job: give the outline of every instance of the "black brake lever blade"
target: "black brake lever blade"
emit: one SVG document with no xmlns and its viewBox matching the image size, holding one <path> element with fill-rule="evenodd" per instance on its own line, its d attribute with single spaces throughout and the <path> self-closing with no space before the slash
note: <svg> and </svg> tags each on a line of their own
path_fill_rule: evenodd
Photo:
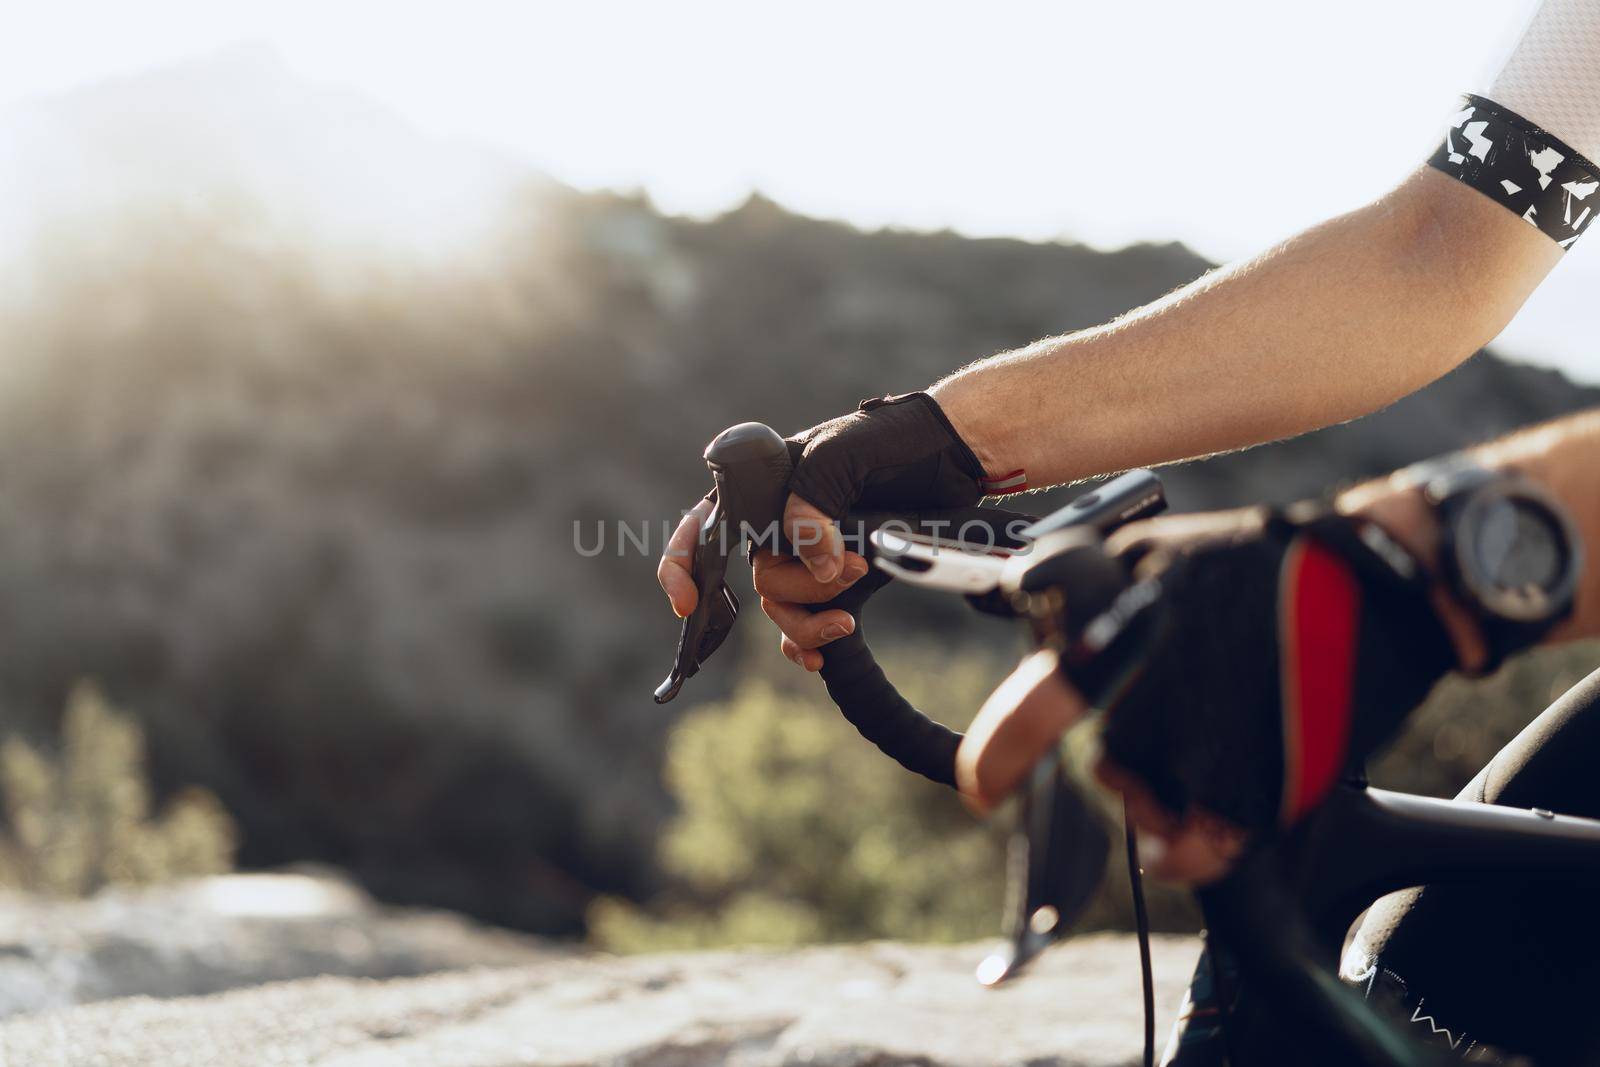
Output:
<svg viewBox="0 0 1600 1067">
<path fill-rule="evenodd" d="M 981 963 L 976 974 L 981 984 L 991 987 L 1017 977 L 1037 956 L 1066 935 L 1089 903 L 1105 874 L 1111 840 L 1102 820 L 1070 780 L 1057 750 L 1052 749 L 1033 767 L 1021 803 L 1008 861 L 1009 943 Z"/>
<path fill-rule="evenodd" d="M 653 696 L 658 705 L 674 699 L 682 686 L 724 642 L 738 617 L 739 601 L 725 581 L 729 557 L 753 538 L 776 546 L 792 466 L 786 442 L 768 426 L 753 422 L 740 424 L 721 432 L 703 453 L 715 483 L 716 504 L 705 526 L 690 565 L 699 596 L 695 610 L 683 620 L 674 666 Z"/>
<path fill-rule="evenodd" d="M 682 622 L 673 669 L 654 692 L 655 703 L 662 704 L 674 699 L 686 679 L 697 673 L 702 663 L 716 650 L 731 631 L 739 611 L 739 601 L 725 581 L 728 558 L 727 534 L 722 519 L 723 510 L 719 505 L 712 511 L 691 562 L 691 573 L 696 582 L 698 597 L 696 609 Z"/>
</svg>

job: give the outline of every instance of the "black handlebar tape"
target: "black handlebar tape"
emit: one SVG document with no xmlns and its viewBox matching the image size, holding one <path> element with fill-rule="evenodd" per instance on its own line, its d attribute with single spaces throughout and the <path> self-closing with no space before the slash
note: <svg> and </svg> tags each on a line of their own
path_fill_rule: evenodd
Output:
<svg viewBox="0 0 1600 1067">
<path fill-rule="evenodd" d="M 857 621 L 853 632 L 822 647 L 823 665 L 820 672 L 828 693 L 847 721 L 866 739 L 907 769 L 946 786 L 955 786 L 955 757 L 962 735 L 933 720 L 902 696 L 877 664 L 864 636 L 862 614 L 865 598 L 889 580 L 884 572 L 875 572 L 860 580 L 848 593 L 825 606 L 849 609 Z"/>
<path fill-rule="evenodd" d="M 820 672 L 830 697 L 844 716 L 865 739 L 910 771 L 947 786 L 955 787 L 955 756 L 963 735 L 930 718 L 901 695 L 877 663 L 864 635 L 863 610 L 868 598 L 891 580 L 888 574 L 875 568 L 849 589 L 829 602 L 811 606 L 811 610 L 843 609 L 855 616 L 856 626 L 852 633 L 820 648 L 824 662 Z M 911 516 L 853 512 L 843 523 L 847 539 L 858 538 L 869 558 L 874 554 L 865 536 L 880 526 L 893 523 L 897 529 L 950 534 L 961 532 L 965 540 L 994 547 L 1018 547 L 1016 532 L 1034 520 L 1028 516 L 993 508 L 970 508 Z"/>
</svg>

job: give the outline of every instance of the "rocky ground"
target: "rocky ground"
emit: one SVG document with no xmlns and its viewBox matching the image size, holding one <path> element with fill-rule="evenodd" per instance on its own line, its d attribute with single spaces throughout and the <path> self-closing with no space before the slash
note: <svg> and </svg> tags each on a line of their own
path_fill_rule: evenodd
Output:
<svg viewBox="0 0 1600 1067">
<path fill-rule="evenodd" d="M 338 877 L 313 872 L 218 877 L 144 890 L 119 889 L 80 902 L 0 895 L 0 1067 L 247 1067 L 251 1065 L 474 1067 L 646 1067 L 822 1065 L 826 1067 L 1119 1065 L 1136 1063 L 1141 1021 L 1136 948 L 1128 937 L 1101 934 L 1076 940 L 1047 955 L 1028 978 L 997 992 L 978 987 L 972 971 L 989 946 L 911 946 L 887 943 L 787 951 L 754 950 L 629 957 L 577 953 L 442 913 L 384 907 Z M 1192 939 L 1157 938 L 1155 957 L 1163 1034 L 1197 952 Z"/>
<path fill-rule="evenodd" d="M 0 1017 L 126 996 L 185 997 L 284 980 L 326 975 L 390 978 L 477 966 L 527 963 L 564 955 L 538 940 L 480 926 L 451 913 L 382 907 L 343 879 L 322 872 L 220 876 L 156 888 L 108 890 L 89 900 L 54 900 L 0 893 Z"/>
<path fill-rule="evenodd" d="M 1091 936 L 1057 949 L 1027 979 L 1000 991 L 983 991 L 971 977 L 984 946 L 926 947 L 880 944 L 779 952 L 750 951 L 641 957 L 572 957 L 404 980 L 311 979 L 197 998 L 118 1000 L 14 1018 L 0 1026 L 0 1063 L 61 1067 L 234 1067 L 288 1064 L 322 1067 L 552 1067 L 585 1064 L 631 1067 L 822 1065 L 826 1067 L 1120 1065 L 1138 1062 L 1141 1017 L 1135 948 L 1126 936 Z M 1164 1034 L 1197 950 L 1190 938 L 1158 938 L 1155 947 L 1160 1025 Z"/>
</svg>

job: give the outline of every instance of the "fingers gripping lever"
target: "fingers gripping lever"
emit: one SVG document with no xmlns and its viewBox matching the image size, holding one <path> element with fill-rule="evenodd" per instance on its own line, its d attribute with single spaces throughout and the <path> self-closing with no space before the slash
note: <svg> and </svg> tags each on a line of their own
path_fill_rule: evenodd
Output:
<svg viewBox="0 0 1600 1067">
<path fill-rule="evenodd" d="M 720 647 L 732 629 L 741 605 L 725 579 L 729 555 L 741 551 L 747 538 L 773 536 L 781 519 L 792 467 L 786 442 L 774 431 L 761 423 L 747 422 L 722 431 L 708 446 L 703 455 L 715 481 L 715 507 L 703 526 L 690 569 L 698 591 L 697 605 L 682 624 L 674 667 L 654 693 L 656 704 L 672 701 L 684 683 Z"/>
<path fill-rule="evenodd" d="M 729 557 L 753 539 L 786 551 L 780 528 L 792 467 L 787 443 L 764 424 L 746 423 L 722 432 L 704 454 L 715 481 L 715 506 L 705 523 L 690 564 L 699 597 L 694 611 L 683 622 L 674 667 L 654 695 L 657 703 L 669 702 L 725 640 L 738 616 L 739 601 L 724 582 Z M 858 619 L 855 631 L 823 649 L 822 679 L 833 702 L 863 736 L 907 769 L 944 784 L 954 785 L 954 757 L 961 736 L 929 718 L 901 696 L 876 663 L 862 632 L 861 615 L 866 599 L 890 579 L 889 573 L 877 569 L 826 604 L 810 605 L 813 610 L 844 609 Z M 847 516 L 846 543 L 853 539 L 871 559 L 876 555 L 869 535 L 892 520 L 916 537 L 939 529 L 979 531 L 988 547 L 1020 547 L 1016 532 L 1034 520 L 998 509 L 970 507 L 912 515 L 854 511 Z"/>
</svg>

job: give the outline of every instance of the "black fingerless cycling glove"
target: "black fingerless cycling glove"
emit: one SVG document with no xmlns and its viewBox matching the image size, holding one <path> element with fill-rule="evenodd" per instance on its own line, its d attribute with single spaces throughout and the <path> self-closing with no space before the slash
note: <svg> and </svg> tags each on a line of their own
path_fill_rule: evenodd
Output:
<svg viewBox="0 0 1600 1067">
<path fill-rule="evenodd" d="M 1454 649 L 1429 599 L 1426 582 L 1413 558 L 1372 523 L 1324 512 L 1312 515 L 1269 514 L 1257 531 L 1143 561 L 1140 582 L 1122 595 L 1122 619 L 1108 638 L 1107 623 L 1088 622 L 1089 633 L 1109 656 L 1074 656 L 1072 643 L 1061 660 L 1069 680 L 1106 712 L 1102 744 L 1109 759 L 1140 777 L 1164 805 L 1179 814 L 1194 803 L 1250 830 L 1292 824 L 1323 800 L 1343 773 L 1385 740 L 1455 662 Z M 1120 655 L 1126 669 L 1107 668 Z"/>
<path fill-rule="evenodd" d="M 985 494 L 983 467 L 933 398 L 924 392 L 864 400 L 857 411 L 823 423 L 788 439 L 795 469 L 789 489 L 832 517 L 840 518 L 857 505 L 884 511 L 912 511 L 969 506 Z"/>
</svg>

